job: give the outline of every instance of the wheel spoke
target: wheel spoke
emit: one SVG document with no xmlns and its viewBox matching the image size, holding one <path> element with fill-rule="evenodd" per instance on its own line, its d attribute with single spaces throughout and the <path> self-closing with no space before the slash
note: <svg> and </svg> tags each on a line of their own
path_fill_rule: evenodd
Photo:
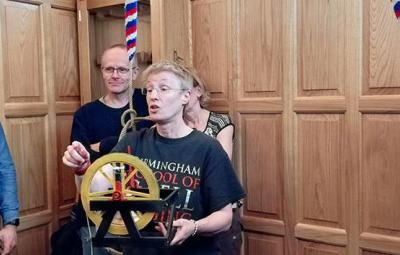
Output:
<svg viewBox="0 0 400 255">
<path fill-rule="evenodd" d="M 114 181 L 109 175 L 106 175 L 108 174 L 104 172 L 103 168 L 100 168 L 99 171 L 107 180 L 111 185 L 112 183 L 113 185 Z"/>
<path fill-rule="evenodd" d="M 89 193 L 89 197 L 103 196 L 107 195 L 111 195 L 113 191 L 109 190 L 107 191 L 93 192 Z"/>
<path fill-rule="evenodd" d="M 89 196 L 89 200 L 92 201 L 107 201 L 112 200 L 112 197 L 108 196 L 99 196 L 93 197 Z"/>
<path fill-rule="evenodd" d="M 129 175 L 125 178 L 124 179 L 122 185 L 124 188 L 126 185 L 136 173 L 138 171 L 136 170 L 138 169 L 134 168 Z"/>
<path fill-rule="evenodd" d="M 131 195 L 134 196 L 134 200 L 136 197 L 136 199 L 141 198 L 150 198 L 152 197 L 151 194 L 137 191 L 129 190 L 125 190 L 125 192 L 127 195 Z M 128 199 L 133 197 L 127 196 L 125 197 Z"/>
</svg>

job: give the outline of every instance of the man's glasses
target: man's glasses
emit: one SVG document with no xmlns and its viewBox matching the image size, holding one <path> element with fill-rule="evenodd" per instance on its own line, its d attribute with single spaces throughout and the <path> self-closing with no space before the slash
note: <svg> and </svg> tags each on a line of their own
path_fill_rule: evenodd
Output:
<svg viewBox="0 0 400 255">
<path fill-rule="evenodd" d="M 147 88 L 143 88 L 142 90 L 142 94 L 145 95 L 151 95 L 153 91 L 156 91 L 158 95 L 163 95 L 167 94 L 172 91 L 183 91 L 188 89 L 177 89 L 166 87 L 160 87 L 162 88 L 156 87 L 149 87 Z"/>
<path fill-rule="evenodd" d="M 129 68 L 121 67 L 104 67 L 103 66 L 102 71 L 105 73 L 110 75 L 114 73 L 116 70 L 119 75 L 124 75 L 128 74 L 130 70 Z"/>
</svg>

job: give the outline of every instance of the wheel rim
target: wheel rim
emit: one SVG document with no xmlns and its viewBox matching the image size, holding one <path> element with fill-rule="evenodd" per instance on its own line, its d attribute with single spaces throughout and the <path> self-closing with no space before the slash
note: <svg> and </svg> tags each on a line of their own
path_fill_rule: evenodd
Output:
<svg viewBox="0 0 400 255">
<path fill-rule="evenodd" d="M 146 200 L 154 200 L 159 199 L 159 187 L 156 179 L 151 169 L 142 161 L 138 158 L 126 153 L 111 153 L 96 160 L 87 170 L 83 178 L 81 186 L 81 198 L 84 209 L 87 215 L 94 223 L 98 228 L 102 220 L 102 212 L 90 210 L 90 201 L 112 201 L 112 196 L 113 192 L 116 188 L 115 176 L 112 169 L 127 169 L 129 166 L 132 170 L 126 177 L 123 170 L 121 176 L 121 191 L 124 198 L 129 201 Z M 155 212 L 147 212 L 143 213 L 135 210 L 131 215 L 138 231 L 142 229 L 152 220 Z M 113 220 L 109 228 L 109 233 L 117 235 L 127 235 L 128 232 L 122 220 L 117 215 Z M 136 174 L 140 174 L 147 185 L 148 192 L 134 191 L 129 187 L 129 183 Z M 99 179 L 107 185 L 113 190 L 96 190 L 96 183 Z"/>
</svg>

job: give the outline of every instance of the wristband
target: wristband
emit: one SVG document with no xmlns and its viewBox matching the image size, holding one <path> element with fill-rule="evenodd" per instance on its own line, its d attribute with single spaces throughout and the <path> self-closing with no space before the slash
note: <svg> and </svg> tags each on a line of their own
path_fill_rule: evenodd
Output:
<svg viewBox="0 0 400 255">
<path fill-rule="evenodd" d="M 194 225 L 194 231 L 191 235 L 192 237 L 195 236 L 198 230 L 198 226 L 196 221 L 192 219 L 190 220 Z"/>
</svg>

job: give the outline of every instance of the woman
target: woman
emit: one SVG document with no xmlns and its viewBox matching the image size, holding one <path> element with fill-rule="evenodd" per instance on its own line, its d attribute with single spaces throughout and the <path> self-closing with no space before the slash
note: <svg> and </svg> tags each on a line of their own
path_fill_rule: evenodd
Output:
<svg viewBox="0 0 400 255">
<path fill-rule="evenodd" d="M 150 119 L 156 124 L 153 128 L 129 133 L 117 145 L 112 151 L 117 152 L 125 152 L 131 149 L 134 155 L 146 162 L 156 175 L 170 174 L 174 175 L 173 181 L 163 178 L 159 178 L 159 187 L 179 189 L 177 212 L 173 225 L 177 230 L 170 247 L 145 249 L 132 247 L 126 254 L 208 254 L 221 254 L 215 242 L 215 234 L 226 231 L 230 228 L 232 217 L 232 203 L 244 197 L 244 192 L 235 174 L 229 158 L 217 141 L 189 127 L 183 119 L 183 108 L 189 103 L 193 80 L 191 74 L 178 64 L 168 61 L 164 61 L 152 65 L 145 70 L 143 74 L 146 85 L 145 89 Z M 74 141 L 72 145 L 68 146 L 63 158 L 63 163 L 74 169 L 76 174 L 84 174 L 85 169 L 90 165 L 90 155 L 80 143 Z M 165 227 L 161 223 L 157 228 L 165 234 Z"/>
<path fill-rule="evenodd" d="M 234 126 L 228 115 L 218 113 L 207 110 L 206 107 L 209 99 L 208 92 L 204 82 L 200 79 L 195 70 L 190 70 L 193 78 L 193 87 L 189 102 L 186 106 L 184 112 L 184 120 L 187 125 L 208 135 L 218 140 L 231 160 L 232 154 L 234 131 Z M 219 234 L 217 238 L 217 242 L 223 255 L 239 255 L 242 241 L 241 234 L 240 214 L 239 213 L 238 206 L 241 202 L 237 202 L 232 205 L 233 209 L 233 217 L 232 226 L 229 231 Z"/>
<path fill-rule="evenodd" d="M 193 77 L 193 86 L 189 102 L 185 108 L 184 113 L 184 119 L 186 124 L 190 127 L 200 131 L 208 135 L 217 139 L 221 144 L 231 160 L 232 153 L 234 130 L 234 126 L 230 119 L 227 115 L 214 112 L 205 109 L 209 98 L 207 89 L 203 81 L 199 77 L 195 71 L 191 69 L 191 73 Z"/>
</svg>

